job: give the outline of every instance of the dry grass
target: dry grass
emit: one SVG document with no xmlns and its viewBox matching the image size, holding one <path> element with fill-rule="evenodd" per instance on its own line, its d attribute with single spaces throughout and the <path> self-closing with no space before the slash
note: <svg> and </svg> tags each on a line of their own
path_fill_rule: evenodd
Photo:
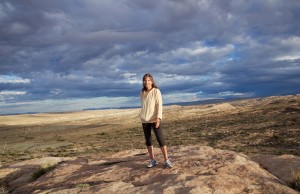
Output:
<svg viewBox="0 0 300 194">
<path fill-rule="evenodd" d="M 164 112 L 163 128 L 168 146 L 198 144 L 211 146 L 215 148 L 232 150 L 249 154 L 261 153 L 268 154 L 291 154 L 300 156 L 300 108 L 300 96 L 275 97 L 234 101 L 230 102 L 230 106 L 215 106 L 215 104 L 184 107 L 165 107 Z M 0 118 L 0 133 L 1 163 L 4 164 L 44 156 L 70 156 L 85 157 L 91 159 L 98 159 L 122 150 L 145 148 L 143 132 L 138 117 L 138 109 L 134 110 L 111 110 L 108 115 L 106 111 L 93 111 L 87 112 L 77 113 L 56 114 L 48 114 L 23 116 L 19 124 L 16 119 L 16 125 L 5 124 L 5 119 L 12 121 L 14 116 Z M 226 107 L 231 108 L 226 111 Z M 155 140 L 155 146 L 158 146 Z M 54 119 L 63 118 L 60 120 Z"/>
</svg>

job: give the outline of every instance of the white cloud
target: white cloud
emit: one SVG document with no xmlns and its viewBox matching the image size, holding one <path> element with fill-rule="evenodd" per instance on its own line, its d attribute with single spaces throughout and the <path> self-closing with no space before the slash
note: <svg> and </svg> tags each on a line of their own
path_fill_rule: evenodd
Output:
<svg viewBox="0 0 300 194">
<path fill-rule="evenodd" d="M 26 94 L 26 91 L 0 91 L 0 101 L 11 100 L 16 99 L 17 96 L 21 96 Z"/>
<path fill-rule="evenodd" d="M 187 102 L 200 100 L 200 98 L 199 98 L 197 93 L 173 93 L 169 94 L 166 94 L 162 95 L 163 99 L 163 103 L 168 103 L 183 102 Z"/>
<path fill-rule="evenodd" d="M 50 94 L 57 95 L 61 94 L 63 91 L 60 89 L 54 89 L 50 91 Z"/>
<path fill-rule="evenodd" d="M 18 84 L 16 83 L 30 84 L 30 80 L 28 79 L 24 79 L 20 77 L 14 76 L 4 75 L 0 75 L 0 83 L 6 83 L 15 84 L 13 83 Z"/>
<path fill-rule="evenodd" d="M 272 59 L 275 61 L 291 61 L 300 59 L 300 52 L 299 54 L 300 48 L 300 37 L 294 36 L 293 37 L 289 37 L 284 39 L 280 39 L 278 38 L 274 40 L 274 45 L 271 45 L 277 48 L 282 50 L 279 50 L 277 56 L 276 56 Z"/>
<path fill-rule="evenodd" d="M 0 91 L 0 95 L 6 96 L 17 95 L 24 95 L 27 93 L 24 91 Z"/>
<path fill-rule="evenodd" d="M 288 55 L 284 56 L 277 57 L 273 60 L 278 61 L 291 61 L 300 59 L 300 55 Z"/>
<path fill-rule="evenodd" d="M 141 82 L 142 81 L 138 78 L 136 73 L 132 73 L 126 72 L 128 73 L 123 73 L 123 77 L 124 77 L 126 82 L 130 84 L 140 84 Z"/>
<path fill-rule="evenodd" d="M 190 45 L 186 45 L 186 47 L 177 48 L 168 52 L 161 54 L 160 58 L 166 61 L 171 60 L 175 58 L 180 58 L 189 59 L 192 61 L 194 60 L 189 58 L 192 57 L 204 57 L 209 54 L 215 56 L 215 58 L 221 57 L 229 54 L 233 51 L 234 47 L 232 44 L 230 44 L 223 46 L 218 47 L 214 46 L 214 47 L 209 46 L 205 46 L 203 42 L 195 42 Z"/>
<path fill-rule="evenodd" d="M 9 33 L 18 34 L 20 34 L 28 32 L 30 28 L 25 24 L 17 22 L 13 23 L 12 23 L 7 30 L 9 30 Z"/>
<path fill-rule="evenodd" d="M 276 39 L 279 43 L 279 44 L 290 47 L 296 48 L 300 48 L 300 37 L 296 36 L 292 36 L 287 38 L 281 39 L 276 38 L 278 39 Z"/>
<path fill-rule="evenodd" d="M 223 97 L 250 97 L 254 96 L 254 93 L 244 93 L 238 92 L 228 91 L 226 91 L 224 92 L 217 93 L 219 94 L 216 96 Z"/>
</svg>

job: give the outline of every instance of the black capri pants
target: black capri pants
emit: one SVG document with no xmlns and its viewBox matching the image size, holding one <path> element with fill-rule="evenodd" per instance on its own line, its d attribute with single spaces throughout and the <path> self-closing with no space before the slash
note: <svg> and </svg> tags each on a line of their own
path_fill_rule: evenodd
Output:
<svg viewBox="0 0 300 194">
<path fill-rule="evenodd" d="M 165 142 L 163 133 L 161 127 L 161 122 L 158 128 L 156 128 L 156 123 L 142 123 L 144 134 L 147 146 L 152 146 L 151 130 L 152 128 L 154 132 L 157 140 L 161 148 L 162 147 L 166 145 Z"/>
</svg>

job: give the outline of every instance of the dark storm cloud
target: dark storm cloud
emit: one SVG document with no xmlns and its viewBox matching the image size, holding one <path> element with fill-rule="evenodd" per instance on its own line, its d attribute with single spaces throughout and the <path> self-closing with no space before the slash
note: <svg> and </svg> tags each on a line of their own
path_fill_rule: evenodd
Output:
<svg viewBox="0 0 300 194">
<path fill-rule="evenodd" d="M 139 0 L 109 1 L 89 0 L 85 1 L 77 0 L 29 1 L 5 0 L 0 2 L 0 76 L 5 76 L 0 83 L 0 101 L 23 101 L 53 99 L 86 98 L 103 96 L 112 97 L 127 97 L 136 96 L 141 86 L 141 79 L 144 73 L 153 73 L 164 93 L 169 94 L 181 92 L 212 95 L 241 93 L 250 94 L 254 96 L 299 93 L 300 25 L 300 2 L 296 0 L 283 1 L 275 0 L 262 1 L 258 0 L 248 1 L 233 0 L 229 1 L 217 0 L 192 0 L 178 1 L 174 0 L 154 1 Z M 31 80 L 21 83 L 16 83 L 4 79 Z"/>
</svg>

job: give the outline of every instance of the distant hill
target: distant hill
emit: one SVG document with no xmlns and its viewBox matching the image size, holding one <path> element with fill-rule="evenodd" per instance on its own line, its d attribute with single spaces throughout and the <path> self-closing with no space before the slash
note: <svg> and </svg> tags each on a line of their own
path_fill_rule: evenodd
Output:
<svg viewBox="0 0 300 194">
<path fill-rule="evenodd" d="M 177 105 L 184 106 L 201 105 L 205 104 L 218 103 L 227 102 L 231 101 L 240 100 L 241 98 L 237 99 L 213 99 L 197 101 L 183 102 L 178 102 L 162 104 L 165 106 Z M 101 108 L 91 108 L 83 109 L 84 111 L 87 110 L 99 110 L 116 109 L 125 109 L 140 108 L 140 106 L 124 106 L 122 107 Z"/>
</svg>

